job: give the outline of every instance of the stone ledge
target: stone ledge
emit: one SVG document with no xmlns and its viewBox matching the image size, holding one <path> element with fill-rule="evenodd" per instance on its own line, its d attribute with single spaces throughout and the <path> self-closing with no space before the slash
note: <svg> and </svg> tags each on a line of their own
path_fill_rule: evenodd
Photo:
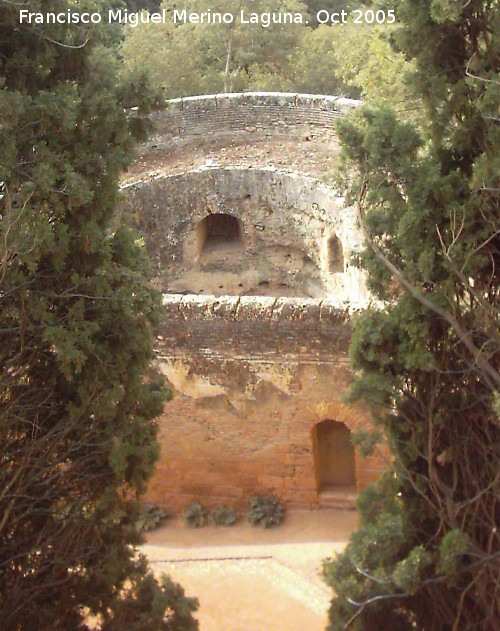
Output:
<svg viewBox="0 0 500 631">
<path fill-rule="evenodd" d="M 312 109 L 317 108 L 324 111 L 335 111 L 344 113 L 359 106 L 362 101 L 331 95 L 300 93 L 265 92 L 243 92 L 241 93 L 224 93 L 183 97 L 165 101 L 168 110 L 187 110 L 202 106 L 208 109 L 223 108 L 234 106 L 247 106 L 253 104 L 263 106 L 288 107 L 295 108 L 299 106 L 306 106 Z"/>
<path fill-rule="evenodd" d="M 317 300 L 309 298 L 305 298 L 254 296 L 218 296 L 186 294 L 163 294 L 163 311 L 166 319 L 185 321 L 194 320 L 206 320 L 291 322 L 295 321 L 324 323 L 341 325 L 349 320 L 348 304 L 331 300 Z"/>
</svg>

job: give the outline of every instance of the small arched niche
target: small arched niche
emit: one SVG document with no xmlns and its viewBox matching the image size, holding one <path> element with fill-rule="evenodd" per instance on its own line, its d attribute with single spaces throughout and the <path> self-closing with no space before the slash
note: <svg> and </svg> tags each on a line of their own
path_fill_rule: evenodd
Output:
<svg viewBox="0 0 500 631">
<path fill-rule="evenodd" d="M 355 490 L 356 486 L 356 476 L 355 453 L 351 440 L 351 432 L 345 424 L 328 418 L 315 426 L 313 437 L 318 491 Z"/>
<path fill-rule="evenodd" d="M 243 248 L 243 232 L 241 222 L 235 217 L 229 214 L 215 213 L 207 216 L 196 225 L 196 238 L 198 253 L 200 255 L 209 254 L 213 252 L 233 250 Z"/>
<path fill-rule="evenodd" d="M 327 244 L 328 270 L 331 273 L 340 273 L 344 272 L 344 257 L 342 245 L 340 241 L 336 235 L 331 235 L 328 240 Z"/>
</svg>

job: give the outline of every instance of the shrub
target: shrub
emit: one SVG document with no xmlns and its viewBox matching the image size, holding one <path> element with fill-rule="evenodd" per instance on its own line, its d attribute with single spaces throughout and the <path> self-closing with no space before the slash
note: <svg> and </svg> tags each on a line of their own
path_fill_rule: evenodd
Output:
<svg viewBox="0 0 500 631">
<path fill-rule="evenodd" d="M 267 496 L 255 495 L 249 501 L 249 507 L 250 511 L 249 516 L 249 521 L 255 525 L 261 525 L 266 528 L 281 524 L 284 518 L 285 513 L 285 509 L 281 501 L 274 495 L 272 494 Z"/>
<path fill-rule="evenodd" d="M 230 526 L 236 523 L 237 519 L 237 515 L 235 511 L 229 508 L 223 504 L 218 507 L 214 509 L 210 512 L 210 517 L 213 522 L 217 525 Z"/>
<path fill-rule="evenodd" d="M 206 508 L 199 503 L 198 502 L 194 502 L 187 507 L 184 514 L 184 518 L 187 524 L 191 527 L 196 528 L 204 526 L 208 522 L 209 513 Z"/>
<path fill-rule="evenodd" d="M 147 531 L 157 528 L 169 515 L 167 511 L 158 505 L 153 503 L 143 503 L 140 508 L 139 518 L 137 522 L 138 530 Z"/>
</svg>

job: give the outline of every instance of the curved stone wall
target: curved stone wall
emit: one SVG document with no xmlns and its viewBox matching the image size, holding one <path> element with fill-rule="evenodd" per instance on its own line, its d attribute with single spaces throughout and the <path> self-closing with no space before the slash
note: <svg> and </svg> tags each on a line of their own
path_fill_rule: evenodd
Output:
<svg viewBox="0 0 500 631">
<path fill-rule="evenodd" d="M 333 96 L 287 93 L 273 93 L 250 92 L 240 93 L 208 95 L 180 98 L 167 101 L 167 108 L 153 114 L 151 118 L 156 124 L 155 138 L 150 143 L 154 144 L 160 137 L 166 142 L 175 139 L 187 142 L 194 140 L 221 137 L 229 135 L 233 138 L 239 134 L 247 134 L 271 136 L 304 137 L 310 139 L 322 137 L 333 138 L 335 133 L 334 123 L 337 118 L 359 105 L 359 101 Z"/>
<path fill-rule="evenodd" d="M 361 273 L 349 265 L 349 257 L 361 244 L 361 236 L 356 224 L 354 210 L 346 207 L 335 191 L 311 178 L 270 168 L 254 169 L 243 167 L 222 168 L 207 167 L 175 175 L 162 175 L 126 187 L 126 212 L 136 219 L 136 225 L 146 236 L 147 248 L 162 290 L 183 293 L 260 294 L 271 285 L 279 291 L 285 287 L 294 289 L 298 295 L 320 298 L 333 294 L 338 298 L 356 305 L 366 302 L 366 293 Z M 242 228 L 242 242 L 240 251 L 222 252 L 218 260 L 215 252 L 209 260 L 201 256 L 197 226 L 206 216 L 215 213 L 223 213 L 237 218 Z M 329 243 L 337 238 L 343 258 L 333 268 L 330 261 Z M 214 284 L 209 280 L 217 268 Z"/>
<path fill-rule="evenodd" d="M 214 506 L 222 503 L 241 508 L 254 493 L 276 493 L 292 507 L 353 507 L 356 490 L 376 479 L 385 465 L 383 451 L 367 459 L 350 445 L 355 465 L 355 484 L 339 487 L 324 466 L 326 457 L 335 460 L 335 452 L 323 449 L 331 443 L 320 439 L 317 427 L 325 421 L 342 422 L 349 431 L 371 428 L 370 416 L 364 408 L 343 403 L 352 379 L 347 352 L 351 333 L 350 316 L 369 301 L 362 273 L 350 264 L 350 257 L 363 243 L 354 212 L 327 183 L 336 160 L 335 119 L 357 106 L 358 102 L 330 96 L 271 93 L 246 93 L 191 97 L 170 101 L 166 110 L 153 114 L 157 133 L 142 149 L 140 158 L 127 174 L 122 212 L 144 235 L 157 286 L 164 292 L 163 317 L 156 340 L 156 377 L 172 390 L 173 396 L 159 420 L 161 456 L 146 496 L 170 509 L 181 509 L 195 500 Z"/>
</svg>

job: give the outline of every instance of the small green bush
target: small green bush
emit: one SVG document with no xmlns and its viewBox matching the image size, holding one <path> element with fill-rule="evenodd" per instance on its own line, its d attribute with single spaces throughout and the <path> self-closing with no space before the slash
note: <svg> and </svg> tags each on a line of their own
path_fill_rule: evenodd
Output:
<svg viewBox="0 0 500 631">
<path fill-rule="evenodd" d="M 142 503 L 140 509 L 139 517 L 137 521 L 137 528 L 142 531 L 148 531 L 156 528 L 160 525 L 162 521 L 169 517 L 169 513 L 164 509 L 158 505 L 153 503 Z"/>
<path fill-rule="evenodd" d="M 198 502 L 194 502 L 188 506 L 185 510 L 184 514 L 184 518 L 187 524 L 191 527 L 196 528 L 204 526 L 208 522 L 209 513 L 207 509 Z"/>
<path fill-rule="evenodd" d="M 237 515 L 235 511 L 229 508 L 223 504 L 218 507 L 214 509 L 210 512 L 210 517 L 214 524 L 219 525 L 226 526 L 230 526 L 236 523 L 237 519 Z"/>
<path fill-rule="evenodd" d="M 249 521 L 255 525 L 260 525 L 266 528 L 281 524 L 284 518 L 285 513 L 285 509 L 282 503 L 277 496 L 272 494 L 267 496 L 256 495 L 250 498 L 249 503 Z"/>
</svg>

